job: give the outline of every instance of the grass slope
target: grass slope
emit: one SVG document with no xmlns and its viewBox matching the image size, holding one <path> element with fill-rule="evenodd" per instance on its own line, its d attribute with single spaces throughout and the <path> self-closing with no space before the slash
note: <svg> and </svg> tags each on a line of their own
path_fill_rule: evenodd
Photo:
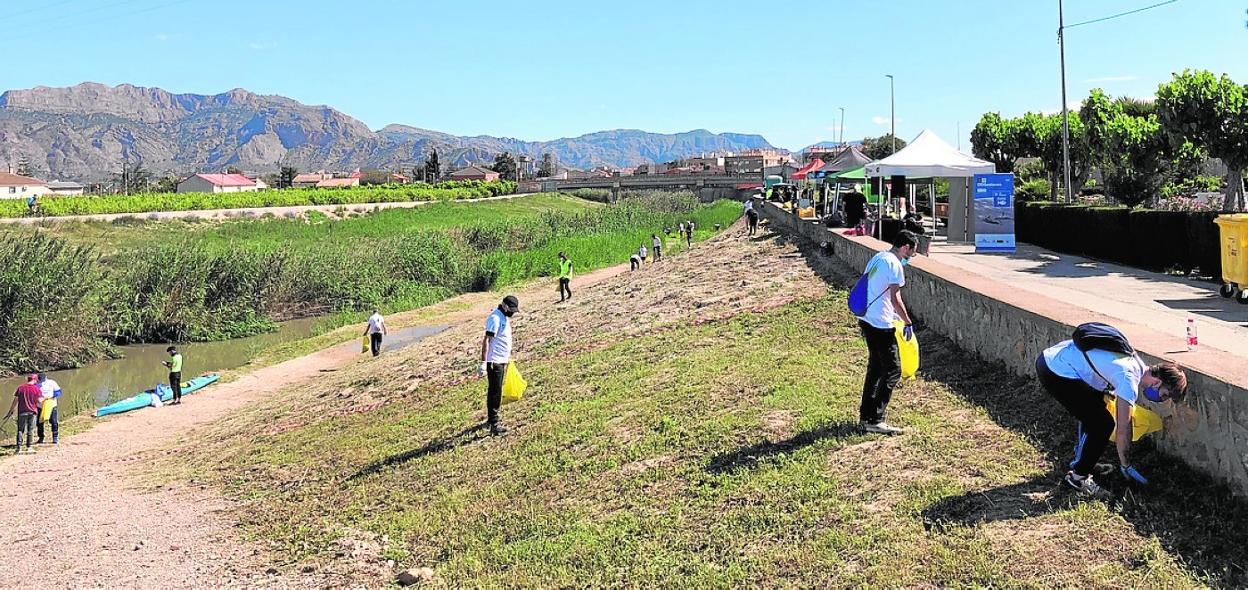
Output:
<svg viewBox="0 0 1248 590">
<path fill-rule="evenodd" d="M 909 430 L 897 439 L 862 435 L 854 429 L 865 350 L 839 290 L 828 294 L 794 248 L 771 239 L 746 240 L 735 230 L 679 257 L 585 290 L 571 306 L 530 305 L 516 323 L 519 362 L 531 385 L 525 400 L 502 410 L 512 433 L 491 439 L 478 429 L 483 383 L 469 378 L 478 325 L 465 325 L 240 415 L 184 443 L 189 453 L 162 467 L 164 478 L 211 481 L 244 502 L 237 515 L 249 533 L 279 546 L 294 563 L 313 561 L 384 581 L 392 559 L 401 567 L 433 566 L 441 583 L 451 587 L 738 586 L 852 587 L 857 586 L 1183 587 L 1243 583 L 1244 507 L 1209 481 L 1154 456 L 1146 460 L 1159 482 L 1152 491 L 1126 490 L 1116 502 L 1082 501 L 1054 486 L 1074 428 L 1029 381 L 1001 377 L 999 370 L 973 361 L 935 335 L 924 334 L 926 375 L 900 388 L 889 417 Z"/>
</svg>

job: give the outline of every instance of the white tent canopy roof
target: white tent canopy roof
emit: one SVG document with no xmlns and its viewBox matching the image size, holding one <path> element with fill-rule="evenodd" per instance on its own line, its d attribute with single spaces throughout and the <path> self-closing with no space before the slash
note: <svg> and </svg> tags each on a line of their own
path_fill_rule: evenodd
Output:
<svg viewBox="0 0 1248 590">
<path fill-rule="evenodd" d="M 900 151 L 886 158 L 866 165 L 866 177 L 879 177 L 902 176 L 914 178 L 951 178 L 970 177 L 976 174 L 995 173 L 995 166 L 990 162 L 976 158 L 955 149 L 929 129 L 924 129 L 913 141 Z"/>
</svg>

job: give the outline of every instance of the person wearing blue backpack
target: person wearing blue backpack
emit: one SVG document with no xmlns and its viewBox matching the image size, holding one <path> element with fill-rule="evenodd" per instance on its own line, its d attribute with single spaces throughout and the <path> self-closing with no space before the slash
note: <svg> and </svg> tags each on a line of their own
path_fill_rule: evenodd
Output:
<svg viewBox="0 0 1248 590">
<path fill-rule="evenodd" d="M 1064 479 L 1066 484 L 1085 494 L 1099 496 L 1105 493 L 1093 480 L 1092 473 L 1114 432 L 1121 475 L 1141 485 L 1149 482 L 1131 463 L 1128 452 L 1132 438 L 1132 410 L 1141 395 L 1150 401 L 1180 400 L 1186 394 L 1187 382 L 1185 374 L 1176 363 L 1168 361 L 1146 366 L 1121 331 L 1109 325 L 1098 323 L 1086 323 L 1076 327 L 1071 339 L 1060 342 L 1043 351 L 1036 360 L 1036 370 L 1041 385 L 1079 422 L 1074 458 Z M 1105 399 L 1106 394 L 1114 397 L 1115 416 L 1110 414 Z"/>
<path fill-rule="evenodd" d="M 903 336 L 907 341 L 913 338 L 912 321 L 901 295 L 901 290 L 905 283 L 904 267 L 916 252 L 918 242 L 917 235 L 903 229 L 892 239 L 892 248 L 877 254 L 869 261 L 866 271 L 850 295 L 850 308 L 857 318 L 868 349 L 868 360 L 860 408 L 860 427 L 866 432 L 890 435 L 901 434 L 902 430 L 885 423 L 885 412 L 895 388 L 901 377 L 901 368 L 894 320 L 900 319 L 904 324 Z"/>
</svg>

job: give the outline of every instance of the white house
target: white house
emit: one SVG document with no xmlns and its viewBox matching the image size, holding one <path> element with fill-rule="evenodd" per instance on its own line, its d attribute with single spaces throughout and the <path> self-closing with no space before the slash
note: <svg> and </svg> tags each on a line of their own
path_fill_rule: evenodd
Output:
<svg viewBox="0 0 1248 590">
<path fill-rule="evenodd" d="M 25 199 L 33 195 L 38 196 L 50 194 L 50 190 L 46 182 L 33 178 L 5 172 L 0 172 L 0 199 Z"/>
<path fill-rule="evenodd" d="M 251 192 L 259 190 L 257 182 L 241 174 L 195 174 L 180 182 L 177 186 L 177 193 L 199 192 L 216 193 Z"/>
<path fill-rule="evenodd" d="M 67 196 L 80 195 L 84 194 L 85 186 L 79 183 L 68 181 L 52 181 L 47 183 L 50 193 L 59 196 Z"/>
</svg>

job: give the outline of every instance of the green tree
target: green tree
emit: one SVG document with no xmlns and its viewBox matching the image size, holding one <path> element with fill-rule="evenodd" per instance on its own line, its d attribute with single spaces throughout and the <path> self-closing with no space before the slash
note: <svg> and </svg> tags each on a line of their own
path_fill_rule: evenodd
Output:
<svg viewBox="0 0 1248 590">
<path fill-rule="evenodd" d="M 517 165 L 514 157 L 509 152 L 505 151 L 496 156 L 494 163 L 491 169 L 499 173 L 502 180 L 516 181 Z"/>
<path fill-rule="evenodd" d="M 862 152 L 869 158 L 873 160 L 879 160 L 887 157 L 893 153 L 893 137 L 892 133 L 873 138 L 864 138 L 862 145 Z M 897 137 L 896 142 L 896 149 L 899 151 L 907 145 L 907 142 Z"/>
<path fill-rule="evenodd" d="M 984 114 L 971 132 L 972 154 L 979 158 L 992 162 L 1000 174 L 1013 172 L 1016 159 L 1026 154 L 1021 154 L 1018 139 L 1019 122 L 1001 117 L 998 113 L 990 112 Z"/>
<path fill-rule="evenodd" d="M 145 192 L 150 190 L 153 176 L 151 172 L 143 168 L 140 162 L 132 164 L 127 163 L 123 164 L 121 172 L 112 175 L 112 179 L 117 192 L 128 194 L 136 192 Z"/>
<path fill-rule="evenodd" d="M 554 159 L 551 153 L 547 152 L 542 154 L 539 170 L 537 174 L 538 177 L 550 177 L 555 175 L 556 171 L 556 167 Z"/>
<path fill-rule="evenodd" d="M 436 182 L 440 175 L 440 164 L 437 150 L 436 149 L 431 152 L 430 156 L 426 159 L 424 169 L 426 182 Z"/>
<path fill-rule="evenodd" d="M 1227 76 L 1215 77 L 1210 71 L 1185 71 L 1181 74 L 1175 74 L 1170 82 L 1160 85 L 1157 94 L 1157 112 L 1162 125 L 1173 141 L 1185 140 L 1204 150 L 1211 156 L 1221 159 L 1228 169 L 1226 178 L 1227 188 L 1223 209 L 1230 211 L 1242 211 L 1248 208 L 1243 180 L 1244 172 L 1248 165 L 1248 87 L 1237 84 Z"/>
<path fill-rule="evenodd" d="M 1088 142 L 1095 162 L 1100 168 L 1105 178 L 1105 186 L 1108 194 L 1124 204 L 1133 206 L 1154 200 L 1159 194 L 1162 176 L 1168 165 L 1169 146 L 1156 115 L 1141 117 L 1126 113 L 1121 103 L 1112 100 L 1099 89 L 1094 89 L 1080 110 L 1080 117 L 1086 125 Z"/>
<path fill-rule="evenodd" d="M 168 193 L 177 192 L 177 186 L 181 180 L 177 176 L 167 175 L 156 180 L 152 187 L 155 192 Z"/>
<path fill-rule="evenodd" d="M 1059 181 L 1064 180 L 1063 165 L 1063 156 L 1062 115 L 1059 113 L 1051 115 L 1028 113 L 1019 120 L 1019 143 L 1026 150 L 1024 155 L 1039 158 L 1050 184 L 1050 200 L 1057 200 Z M 1092 169 L 1091 154 L 1086 136 L 1086 130 L 1078 112 L 1070 112 L 1068 116 L 1069 134 L 1069 146 L 1072 190 L 1067 192 L 1072 195 L 1077 195 L 1087 181 Z"/>
<path fill-rule="evenodd" d="M 296 168 L 289 166 L 281 166 L 277 178 L 277 188 L 292 188 L 295 177 L 300 173 Z"/>
</svg>

